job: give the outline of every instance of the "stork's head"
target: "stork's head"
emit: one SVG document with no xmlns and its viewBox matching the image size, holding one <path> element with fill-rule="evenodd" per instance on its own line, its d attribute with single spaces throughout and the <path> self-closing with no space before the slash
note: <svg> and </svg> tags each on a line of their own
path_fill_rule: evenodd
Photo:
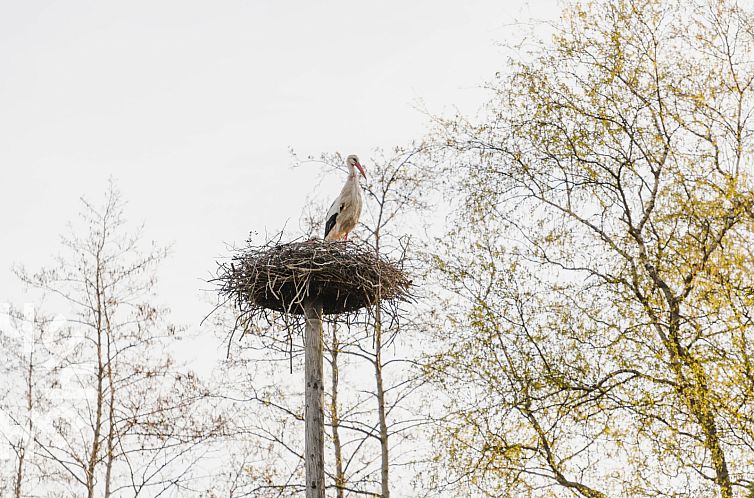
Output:
<svg viewBox="0 0 754 498">
<path fill-rule="evenodd" d="M 348 156 L 346 162 L 348 166 L 352 169 L 355 167 L 357 168 L 364 178 L 366 178 L 365 170 L 364 169 L 360 163 L 358 158 L 357 156 L 352 154 Z"/>
</svg>

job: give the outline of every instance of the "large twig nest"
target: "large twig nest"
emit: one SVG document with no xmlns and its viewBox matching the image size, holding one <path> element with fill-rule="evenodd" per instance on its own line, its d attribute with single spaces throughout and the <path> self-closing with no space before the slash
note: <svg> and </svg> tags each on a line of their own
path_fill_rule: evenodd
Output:
<svg viewBox="0 0 754 498">
<path fill-rule="evenodd" d="M 250 246 L 238 252 L 230 262 L 221 264 L 217 280 L 220 284 L 220 293 L 233 300 L 242 314 L 253 315 L 269 310 L 293 314 L 303 314 L 303 304 L 306 299 L 317 298 L 322 302 L 324 314 L 338 314 L 352 312 L 371 306 L 380 301 L 408 300 L 411 282 L 399 266 L 377 255 L 374 249 L 363 243 L 311 240 L 284 244 L 271 243 L 261 246 Z"/>
</svg>

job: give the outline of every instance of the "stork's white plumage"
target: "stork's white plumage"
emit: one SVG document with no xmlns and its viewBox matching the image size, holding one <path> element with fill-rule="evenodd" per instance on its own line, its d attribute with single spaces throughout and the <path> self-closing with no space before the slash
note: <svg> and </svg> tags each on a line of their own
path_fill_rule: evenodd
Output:
<svg viewBox="0 0 754 498">
<path fill-rule="evenodd" d="M 326 216 L 325 233 L 324 240 L 347 240 L 348 235 L 354 228 L 359 221 L 362 205 L 361 187 L 356 173 L 356 169 L 366 178 L 365 172 L 356 155 L 348 155 L 346 162 L 349 169 L 349 174 L 347 180 L 340 193 L 331 206 Z"/>
</svg>

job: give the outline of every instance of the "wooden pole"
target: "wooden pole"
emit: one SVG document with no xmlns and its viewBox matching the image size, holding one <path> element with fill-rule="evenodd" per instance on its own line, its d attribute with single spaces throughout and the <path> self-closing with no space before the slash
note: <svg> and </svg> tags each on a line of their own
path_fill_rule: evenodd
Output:
<svg viewBox="0 0 754 498">
<path fill-rule="evenodd" d="M 321 301 L 317 299 L 308 299 L 303 303 L 306 320 L 305 337 L 305 452 L 306 498 L 325 498 L 324 451 L 324 417 L 323 406 L 324 402 L 323 369 L 322 305 Z"/>
</svg>

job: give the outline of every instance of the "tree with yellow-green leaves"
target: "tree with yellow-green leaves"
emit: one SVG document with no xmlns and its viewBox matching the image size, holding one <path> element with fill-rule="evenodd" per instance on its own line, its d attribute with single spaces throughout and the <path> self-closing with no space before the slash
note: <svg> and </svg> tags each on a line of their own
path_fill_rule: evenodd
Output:
<svg viewBox="0 0 754 498">
<path fill-rule="evenodd" d="M 425 372 L 447 392 L 447 415 L 438 421 L 439 462 L 447 462 L 445 480 L 457 495 L 514 496 L 752 496 L 754 490 L 754 164 L 752 160 L 754 96 L 754 9 L 731 1 L 618 0 L 578 4 L 567 7 L 551 41 L 512 63 L 509 73 L 491 85 L 494 93 L 483 119 L 473 121 L 459 117 L 442 121 L 436 138 L 452 155 L 451 167 L 464 175 L 455 192 L 463 202 L 456 228 L 446 237 L 447 250 L 435 260 L 445 284 L 458 295 L 450 313 L 447 350 L 428 359 Z"/>
</svg>

